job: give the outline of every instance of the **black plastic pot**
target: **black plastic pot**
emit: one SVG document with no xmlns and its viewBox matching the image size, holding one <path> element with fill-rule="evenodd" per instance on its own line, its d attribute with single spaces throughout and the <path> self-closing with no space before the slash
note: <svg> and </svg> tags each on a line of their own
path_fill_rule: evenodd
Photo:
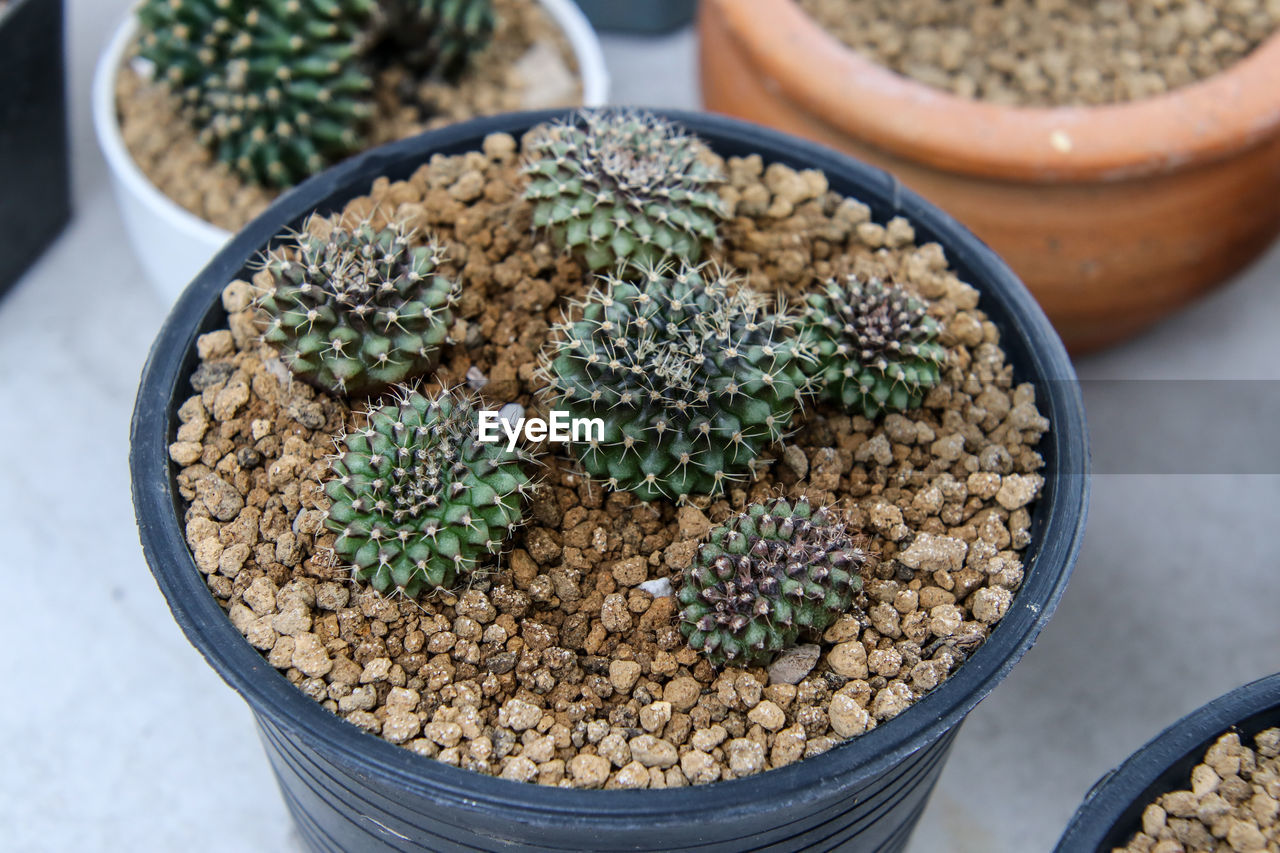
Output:
<svg viewBox="0 0 1280 853">
<path fill-rule="evenodd" d="M 161 331 L 144 371 L 132 425 L 131 467 L 134 501 L 145 555 L 179 625 L 211 664 L 252 706 L 287 803 L 313 850 L 553 850 L 720 851 L 817 849 L 901 850 L 919 817 L 961 721 L 1029 648 L 1055 608 L 1076 558 L 1086 516 L 1088 450 L 1082 401 L 1066 351 L 1038 306 L 1010 270 L 969 232 L 887 175 L 822 147 L 735 120 L 703 114 L 668 112 L 724 156 L 759 153 L 766 161 L 825 171 L 834 190 L 866 201 L 880 222 L 900 213 L 912 221 L 920 238 L 940 242 L 958 273 L 981 290 L 984 310 L 998 326 L 1018 381 L 1036 381 L 1052 427 L 1039 448 L 1046 461 L 1044 492 L 1033 513 L 1026 579 L 1010 610 L 984 645 L 948 680 L 901 716 L 822 755 L 753 777 L 694 788 L 651 791 L 585 791 L 524 785 L 455 768 L 398 748 L 349 724 L 301 693 L 249 646 L 208 591 L 183 539 L 182 508 L 166 449 L 177 429 L 176 407 L 188 396 L 197 336 L 226 322 L 218 294 L 281 229 L 298 226 L 311 210 L 335 211 L 382 175 L 405 179 L 432 154 L 477 151 L 485 134 L 502 131 L 518 136 L 534 124 L 562 114 L 551 111 L 492 117 L 449 127 L 366 153 L 314 178 L 282 198 L 231 242 L 184 292 Z"/>
<path fill-rule="evenodd" d="M 1261 731 L 1280 725 L 1280 675 L 1272 675 L 1234 690 L 1200 708 L 1176 722 L 1096 783 L 1086 796 L 1056 848 L 1057 853 L 1109 853 L 1113 848 L 1125 845 L 1141 828 L 1142 813 L 1148 805 L 1167 792 L 1189 788 L 1192 769 L 1203 760 L 1209 747 L 1223 734 L 1234 731 L 1246 742 Z"/>
<path fill-rule="evenodd" d="M 0 235 L 0 296 L 8 289 L 60 233 L 70 216 L 70 191 L 63 53 L 63 0 L 18 0 L 0 14 Z"/>
<path fill-rule="evenodd" d="M 654 34 L 668 32 L 690 23 L 694 15 L 697 0 L 575 0 L 596 30 L 625 32 L 641 34 Z"/>
</svg>

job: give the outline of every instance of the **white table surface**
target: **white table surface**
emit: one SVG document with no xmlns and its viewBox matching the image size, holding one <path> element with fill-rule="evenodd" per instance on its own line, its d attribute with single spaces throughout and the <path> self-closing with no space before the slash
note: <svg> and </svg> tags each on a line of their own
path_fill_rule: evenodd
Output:
<svg viewBox="0 0 1280 853">
<path fill-rule="evenodd" d="M 166 309 L 146 284 L 125 240 L 90 127 L 88 94 L 92 65 L 127 0 L 69 0 L 69 54 L 77 216 L 64 236 L 0 305 L 0 562 L 11 595 L 0 619 L 5 638 L 0 725 L 10 744 L 0 769 L 0 848 L 8 850 L 119 850 L 270 851 L 296 849 L 297 841 L 245 708 L 179 633 L 142 560 L 129 498 L 127 432 L 139 370 Z M 1132 417 L 1114 386 L 1090 386 L 1092 439 L 1101 457 L 1115 461 L 1139 446 L 1159 457 L 1135 474 L 1099 472 L 1083 554 L 1057 615 L 1033 650 L 967 721 L 910 849 L 915 852 L 1031 853 L 1050 849 L 1085 792 L 1098 777 L 1174 719 L 1226 690 L 1280 668 L 1280 573 L 1277 538 L 1280 476 L 1184 473 L 1164 425 Z M 1140 340 L 1077 365 L 1086 379 L 1280 379 L 1280 247 L 1228 286 Z M 617 102 L 697 108 L 694 34 L 687 31 L 657 39 L 605 37 Z M 1173 406 L 1184 441 L 1211 447 L 1214 427 L 1239 413 L 1197 406 L 1192 393 L 1185 406 Z M 1274 445 L 1267 444 L 1269 472 L 1280 470 Z M 1255 436 L 1265 436 L 1271 425 L 1245 420 Z M 1254 386 L 1275 398 L 1275 385 Z"/>
</svg>

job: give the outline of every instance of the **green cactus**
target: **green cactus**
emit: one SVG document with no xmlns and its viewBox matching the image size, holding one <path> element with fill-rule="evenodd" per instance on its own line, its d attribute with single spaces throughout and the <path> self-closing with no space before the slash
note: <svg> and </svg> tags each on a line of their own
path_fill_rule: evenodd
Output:
<svg viewBox="0 0 1280 853">
<path fill-rule="evenodd" d="M 420 76 L 454 80 L 467 65 L 472 56 L 489 42 L 496 24 L 492 0 L 382 0 L 388 44 L 383 50 L 394 55 L 396 63 L 411 69 Z"/>
<path fill-rule="evenodd" d="M 360 63 L 370 41 L 369 28 L 377 13 L 377 0 L 145 0 L 136 12 L 140 24 L 139 55 L 155 64 L 157 76 L 179 96 L 186 116 L 198 132 L 202 142 L 246 179 L 272 186 L 289 186 L 356 150 L 364 142 L 362 127 L 372 115 L 372 80 Z"/>
<path fill-rule="evenodd" d="M 412 233 L 401 223 L 377 230 L 367 220 L 351 228 L 333 226 L 327 238 L 314 236 L 310 221 L 283 251 L 278 249 L 268 256 L 264 266 L 273 279 L 273 286 L 259 295 L 256 303 L 266 328 L 263 339 L 281 351 L 283 361 L 295 375 L 323 389 L 340 394 L 367 394 L 432 369 L 453 321 L 452 307 L 458 298 L 458 285 L 437 272 L 443 251 L 434 244 L 411 248 Z"/>
<path fill-rule="evenodd" d="M 768 664 L 777 653 L 795 645 L 803 634 L 818 635 L 851 608 L 855 594 L 862 588 L 860 572 L 868 555 L 854 544 L 843 519 L 828 508 L 813 509 L 803 497 L 793 504 L 779 498 L 752 505 L 709 533 L 690 566 L 683 572 L 678 598 L 681 607 L 679 627 L 692 648 L 703 653 L 714 665 L 756 666 Z"/>
<path fill-rule="evenodd" d="M 324 487 L 332 503 L 324 524 L 339 534 L 333 548 L 336 554 L 352 563 L 355 576 L 384 594 L 397 590 L 414 598 L 425 588 L 447 588 L 473 572 L 485 556 L 497 554 L 522 517 L 522 501 L 531 484 L 520 463 L 529 459 L 521 450 L 508 451 L 504 443 L 482 443 L 477 440 L 479 401 L 456 390 L 446 390 L 432 398 L 400 386 L 392 403 L 369 409 L 366 428 L 347 433 L 339 439 L 339 452 L 330 461 L 333 476 Z"/>
<path fill-rule="evenodd" d="M 486 42 L 493 29 L 492 0 L 160 0 L 143 0 L 136 13 L 140 28 L 137 53 L 155 66 L 157 77 L 174 91 L 203 144 L 247 181 L 286 188 L 367 145 L 368 124 L 374 113 L 374 81 L 379 68 L 395 63 L 420 76 L 454 76 L 469 56 Z"/>
<path fill-rule="evenodd" d="M 883 411 L 904 411 L 921 406 L 925 392 L 938 383 L 947 358 L 946 350 L 936 340 L 939 330 L 937 322 L 926 314 L 926 306 L 901 286 L 875 278 L 864 281 L 852 275 L 842 283 L 832 278 L 821 292 L 809 295 L 802 320 L 802 337 L 816 357 L 810 371 L 818 383 L 819 393 L 850 411 L 859 411 L 872 420 Z"/>
<path fill-rule="evenodd" d="M 534 225 L 548 230 L 554 242 L 579 254 L 591 269 L 615 268 L 621 264 L 652 265 L 668 257 L 696 263 L 705 245 L 716 238 L 718 220 L 728 216 L 727 206 L 716 191 L 723 179 L 721 172 L 701 159 L 701 144 L 672 123 L 641 110 L 582 111 L 569 121 L 539 127 L 527 145 L 529 155 L 524 170 L 528 180 L 525 197 L 533 202 Z"/>
<path fill-rule="evenodd" d="M 604 286 L 575 307 L 581 317 L 558 324 L 543 356 L 543 372 L 550 409 L 567 411 L 570 416 L 603 420 L 603 439 L 571 445 L 588 474 L 648 501 L 664 497 L 685 501 L 692 494 L 719 494 L 728 482 L 747 474 L 760 450 L 782 437 L 807 387 L 799 362 L 804 356 L 794 333 L 794 318 L 768 310 L 761 297 L 721 271 L 683 265 L 677 269 L 666 266 L 647 269 L 638 283 L 605 276 Z"/>
</svg>

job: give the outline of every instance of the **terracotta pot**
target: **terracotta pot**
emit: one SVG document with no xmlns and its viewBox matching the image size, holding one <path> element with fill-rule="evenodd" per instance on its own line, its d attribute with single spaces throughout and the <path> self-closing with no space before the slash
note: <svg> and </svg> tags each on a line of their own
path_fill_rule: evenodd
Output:
<svg viewBox="0 0 1280 853">
<path fill-rule="evenodd" d="M 1001 254 L 1030 287 L 1073 352 L 1081 352 L 1125 339 L 1223 281 L 1258 255 L 1280 229 L 1280 35 L 1273 36 L 1245 59 L 1219 75 L 1171 93 L 1131 103 L 1099 107 L 1022 108 L 965 100 L 901 76 L 849 50 L 790 0 L 704 0 L 700 14 L 702 92 L 706 107 L 809 137 L 888 169 L 907 185 L 956 216 Z"/>
</svg>

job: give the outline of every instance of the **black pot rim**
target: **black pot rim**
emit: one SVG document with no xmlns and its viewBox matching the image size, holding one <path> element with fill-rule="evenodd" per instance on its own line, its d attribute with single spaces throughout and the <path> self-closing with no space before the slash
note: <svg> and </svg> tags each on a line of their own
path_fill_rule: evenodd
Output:
<svg viewBox="0 0 1280 853">
<path fill-rule="evenodd" d="M 221 250 L 181 296 L 160 331 L 144 369 L 131 426 L 130 465 L 136 516 L 146 559 L 178 625 L 216 671 L 262 715 L 313 744 L 323 744 L 336 760 L 427 796 L 458 803 L 492 804 L 532 821 L 562 822 L 625 815 L 632 821 L 728 820 L 761 804 L 804 803 L 807 790 L 874 778 L 958 724 L 1029 649 L 1057 606 L 1078 553 L 1088 510 L 1089 458 L 1083 401 L 1067 351 L 1037 303 L 1009 268 L 968 230 L 882 171 L 824 147 L 742 121 L 709 114 L 655 109 L 716 146 L 716 139 L 744 143 L 769 161 L 840 174 L 867 186 L 922 233 L 943 245 L 953 268 L 968 270 L 965 279 L 1008 311 L 1001 330 L 1006 349 L 1011 335 L 1025 344 L 1033 378 L 1056 437 L 1052 457 L 1046 455 L 1046 484 L 1035 513 L 1044 519 L 1026 553 L 1026 577 L 1009 610 L 983 645 L 946 681 L 898 717 L 823 754 L 754 776 L 686 789 L 591 791 L 519 783 L 446 765 L 362 731 L 300 692 L 246 642 L 210 593 L 185 542 L 167 449 L 176 428 L 168 415 L 174 395 L 187 392 L 181 365 L 203 318 L 224 287 L 283 225 L 297 224 L 309 211 L 365 193 L 371 180 L 409 157 L 423 164 L 434 150 L 478 150 L 485 135 L 504 131 L 518 138 L 532 125 L 572 113 L 567 110 L 544 110 L 472 120 L 371 150 L 308 180 L 284 195 Z"/>
<path fill-rule="evenodd" d="M 1076 853 L 1080 851 L 1110 851 L 1113 845 L 1122 845 L 1140 829 L 1141 811 L 1161 794 L 1189 784 L 1191 769 L 1219 737 L 1269 712 L 1273 719 L 1258 730 L 1280 725 L 1280 673 L 1253 681 L 1229 692 L 1188 714 L 1168 727 L 1095 783 L 1074 815 L 1056 848 L 1056 853 Z"/>
</svg>

